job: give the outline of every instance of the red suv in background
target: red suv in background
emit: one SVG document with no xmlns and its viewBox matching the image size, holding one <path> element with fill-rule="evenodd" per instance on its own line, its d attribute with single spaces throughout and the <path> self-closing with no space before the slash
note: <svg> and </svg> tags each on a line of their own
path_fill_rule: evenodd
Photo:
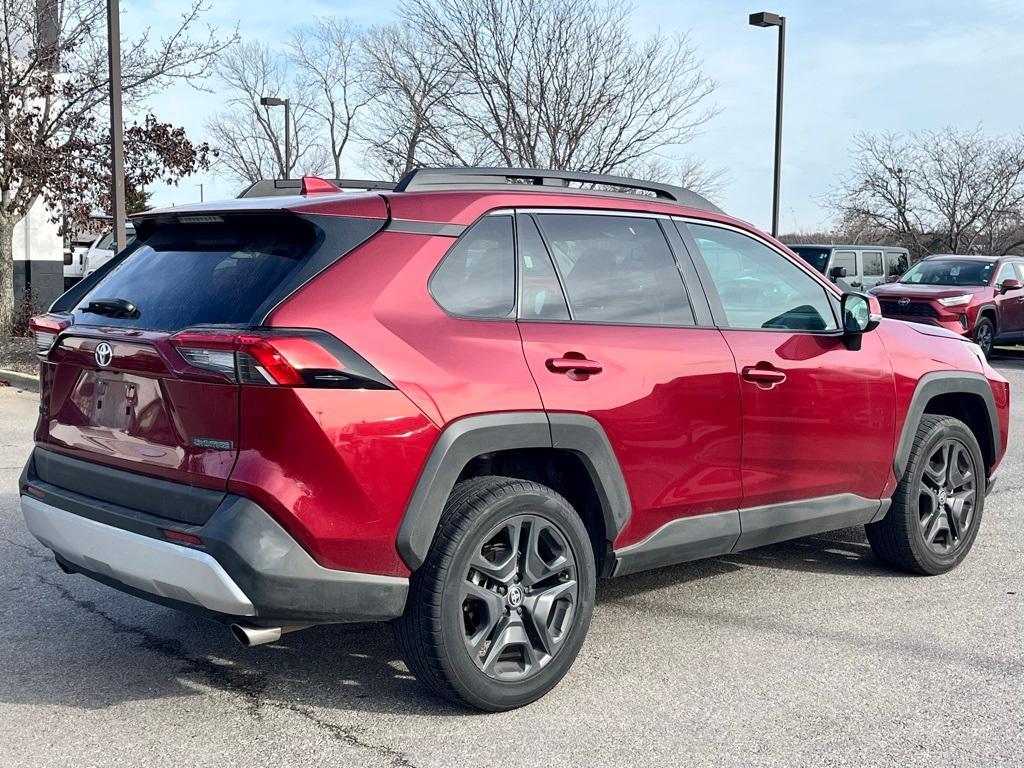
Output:
<svg viewBox="0 0 1024 768">
<path fill-rule="evenodd" d="M 870 291 L 879 298 L 884 316 L 939 326 L 974 340 L 988 357 L 995 342 L 1016 343 L 1024 340 L 1024 258 L 1013 256 L 995 257 L 983 256 L 935 255 L 918 262 L 895 283 L 877 286 Z"/>
<path fill-rule="evenodd" d="M 542 696 L 564 676 L 581 648 L 591 619 L 596 580 L 862 524 L 877 556 L 897 569 L 935 575 L 955 567 L 972 547 L 1007 439 L 1009 387 L 971 343 L 928 326 L 882 320 L 875 298 L 840 291 L 779 243 L 686 190 L 624 178 L 514 169 L 422 169 L 407 175 L 391 192 L 347 193 L 309 178 L 295 196 L 255 198 L 148 212 L 136 218 L 137 241 L 33 321 L 43 384 L 35 447 L 21 480 L 21 504 L 28 527 L 68 573 L 78 572 L 136 595 L 228 622 L 243 644 L 273 642 L 287 632 L 317 623 L 392 620 L 411 672 L 437 693 L 484 710 L 512 709 Z"/>
</svg>

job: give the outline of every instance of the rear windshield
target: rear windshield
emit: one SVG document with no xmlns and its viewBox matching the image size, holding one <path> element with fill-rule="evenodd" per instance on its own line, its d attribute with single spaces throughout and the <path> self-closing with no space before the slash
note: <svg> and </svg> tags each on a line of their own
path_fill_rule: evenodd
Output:
<svg viewBox="0 0 1024 768">
<path fill-rule="evenodd" d="M 811 266 L 820 273 L 825 274 L 831 254 L 831 249 L 797 246 L 789 246 L 793 251 Z"/>
<path fill-rule="evenodd" d="M 986 286 L 996 265 L 996 261 L 986 261 L 959 259 L 941 259 L 939 260 L 926 260 L 918 263 L 902 276 L 899 283 L 957 286 Z"/>
<path fill-rule="evenodd" d="M 317 238 L 317 230 L 307 222 L 291 216 L 262 216 L 258 217 L 228 217 L 212 223 L 182 223 L 175 221 L 140 229 L 138 246 L 77 303 L 73 311 L 75 323 L 172 331 L 195 325 L 245 324 L 276 289 L 308 256 Z M 91 302 L 101 299 L 122 299 L 136 306 L 136 316 L 128 317 L 88 311 Z"/>
</svg>

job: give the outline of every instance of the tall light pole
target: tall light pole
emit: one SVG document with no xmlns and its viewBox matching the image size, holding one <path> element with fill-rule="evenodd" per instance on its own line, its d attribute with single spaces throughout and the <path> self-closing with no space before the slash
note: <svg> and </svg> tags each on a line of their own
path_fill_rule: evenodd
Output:
<svg viewBox="0 0 1024 768">
<path fill-rule="evenodd" d="M 779 27 L 778 46 L 775 135 L 774 184 L 771 234 L 774 238 L 778 236 L 778 225 L 780 200 L 782 133 L 785 45 L 785 17 L 770 12 L 760 12 L 749 15 L 749 25 L 763 27 Z"/>
<path fill-rule="evenodd" d="M 267 107 L 274 106 L 283 106 L 285 111 L 285 140 L 284 167 L 281 175 L 283 179 L 288 179 L 290 172 L 290 102 L 288 98 L 268 97 L 265 96 L 260 98 L 260 104 Z"/>
<path fill-rule="evenodd" d="M 119 0 L 107 0 L 110 120 L 111 160 L 111 205 L 114 224 L 115 250 L 122 250 L 126 244 L 125 231 L 126 224 L 123 131 L 119 15 Z"/>
</svg>

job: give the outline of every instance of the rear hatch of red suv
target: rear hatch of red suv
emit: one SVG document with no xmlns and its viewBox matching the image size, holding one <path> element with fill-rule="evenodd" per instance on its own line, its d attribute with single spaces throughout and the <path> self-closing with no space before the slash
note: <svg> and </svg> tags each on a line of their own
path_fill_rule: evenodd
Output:
<svg viewBox="0 0 1024 768">
<path fill-rule="evenodd" d="M 259 324 L 276 305 L 317 273 L 381 229 L 386 210 L 381 202 L 381 218 L 295 215 L 284 211 L 160 214 L 137 221 L 138 240 L 133 247 L 57 301 L 49 314 L 32 322 L 43 364 L 40 414 L 35 441 L 44 450 L 35 452 L 35 469 L 40 479 L 66 489 L 186 523 L 202 524 L 222 498 L 238 452 L 240 380 L 281 376 L 279 351 L 263 337 Z M 132 486 L 130 477 L 117 469 L 166 481 L 165 494 L 144 494 Z M 188 504 L 174 489 L 188 487 Z M 81 472 L 83 459 L 96 470 Z"/>
</svg>

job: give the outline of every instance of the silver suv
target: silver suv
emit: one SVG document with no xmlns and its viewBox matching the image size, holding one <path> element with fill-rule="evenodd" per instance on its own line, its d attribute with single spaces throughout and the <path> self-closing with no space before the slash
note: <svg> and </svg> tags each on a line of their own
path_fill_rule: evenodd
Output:
<svg viewBox="0 0 1024 768">
<path fill-rule="evenodd" d="M 847 290 L 865 291 L 877 285 L 896 280 L 910 267 L 909 251 L 903 247 L 872 245 L 851 245 L 787 244 L 789 248 L 817 270 Z"/>
</svg>

